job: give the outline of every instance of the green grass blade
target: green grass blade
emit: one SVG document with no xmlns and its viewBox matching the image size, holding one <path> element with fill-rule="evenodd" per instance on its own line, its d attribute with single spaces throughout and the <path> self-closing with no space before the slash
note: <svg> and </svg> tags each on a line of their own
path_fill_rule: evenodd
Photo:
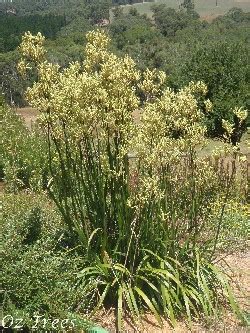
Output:
<svg viewBox="0 0 250 333">
<path fill-rule="evenodd" d="M 161 286 L 162 299 L 164 300 L 165 307 L 165 311 L 168 315 L 172 325 L 175 327 L 176 325 L 176 320 L 173 307 L 172 305 L 172 301 L 171 296 L 169 293 L 167 288 L 166 288 L 163 283 Z"/>
<path fill-rule="evenodd" d="M 131 273 L 129 271 L 124 265 L 120 264 L 114 264 L 113 267 L 114 270 L 117 270 L 128 275 L 129 276 L 131 276 Z"/>
<path fill-rule="evenodd" d="M 218 279 L 223 287 L 225 296 L 226 296 L 230 304 L 232 309 L 234 312 L 242 322 L 245 322 L 246 320 L 233 294 L 233 292 L 228 282 L 226 277 L 224 275 L 217 267 L 212 264 L 208 264 L 208 266 L 216 275 Z"/>
<path fill-rule="evenodd" d="M 192 322 L 190 309 L 189 302 L 189 298 L 188 298 L 184 289 L 185 288 L 181 288 L 183 296 L 185 306 L 186 310 L 186 312 L 188 320 L 190 330 L 192 330 Z"/>
</svg>

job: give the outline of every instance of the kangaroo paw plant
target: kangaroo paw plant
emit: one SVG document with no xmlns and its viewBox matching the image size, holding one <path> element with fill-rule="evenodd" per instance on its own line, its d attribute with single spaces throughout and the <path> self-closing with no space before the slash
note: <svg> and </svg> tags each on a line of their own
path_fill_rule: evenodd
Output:
<svg viewBox="0 0 250 333">
<path fill-rule="evenodd" d="M 19 69 L 24 76 L 30 71 L 36 71 L 37 81 L 27 91 L 26 96 L 29 103 L 40 112 L 40 121 L 47 135 L 50 176 L 48 190 L 70 231 L 81 245 L 87 263 L 79 274 L 79 279 L 93 288 L 94 307 L 93 314 L 102 306 L 116 306 L 118 330 L 122 330 L 124 316 L 130 316 L 137 323 L 145 309 L 151 311 L 161 325 L 161 316 L 166 316 L 174 326 L 178 316 L 185 313 L 190 323 L 194 317 L 215 315 L 220 305 L 227 301 L 240 317 L 241 313 L 235 301 L 227 279 L 212 262 L 216 252 L 215 235 L 204 234 L 211 209 L 211 203 L 221 196 L 217 221 L 219 226 L 224 206 L 234 179 L 230 177 L 224 186 L 220 186 L 216 169 L 198 154 L 206 142 L 204 115 L 198 107 L 203 103 L 208 112 L 212 112 L 211 102 L 205 99 L 207 88 L 203 82 L 192 83 L 177 92 L 165 87 L 165 73 L 154 70 L 139 71 L 131 57 L 119 57 L 108 50 L 109 37 L 101 31 L 88 32 L 84 63 L 73 62 L 66 69 L 47 61 L 42 34 L 34 36 L 29 33 L 24 35 L 20 48 L 23 57 L 19 64 Z M 140 113 L 140 121 L 136 122 L 133 117 L 135 112 Z"/>
</svg>

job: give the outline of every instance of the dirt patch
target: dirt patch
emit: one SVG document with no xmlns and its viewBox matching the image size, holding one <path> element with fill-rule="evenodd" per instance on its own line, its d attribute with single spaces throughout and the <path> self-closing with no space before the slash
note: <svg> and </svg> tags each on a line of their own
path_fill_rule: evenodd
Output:
<svg viewBox="0 0 250 333">
<path fill-rule="evenodd" d="M 234 290 L 238 300 L 242 307 L 248 312 L 250 312 L 250 307 L 249 303 L 250 291 L 250 251 L 245 252 L 237 254 L 228 255 L 222 263 L 222 265 L 231 277 L 233 282 Z"/>
<path fill-rule="evenodd" d="M 22 117 L 24 121 L 28 128 L 31 128 L 32 125 L 36 120 L 39 114 L 39 113 L 36 109 L 29 107 L 25 107 L 27 108 L 20 108 L 16 109 L 16 114 Z"/>
<path fill-rule="evenodd" d="M 200 17 L 200 20 L 203 21 L 208 21 L 206 22 L 210 23 L 218 17 L 222 15 L 218 14 L 211 14 L 209 15 L 204 15 Z"/>
<path fill-rule="evenodd" d="M 4 192 L 5 184 L 3 181 L 0 181 L 0 194 Z"/>
</svg>

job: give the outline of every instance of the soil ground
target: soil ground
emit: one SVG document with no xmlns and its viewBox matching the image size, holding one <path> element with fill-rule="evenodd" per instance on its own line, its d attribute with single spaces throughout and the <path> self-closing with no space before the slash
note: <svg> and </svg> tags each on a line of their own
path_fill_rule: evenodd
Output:
<svg viewBox="0 0 250 333">
<path fill-rule="evenodd" d="M 24 120 L 26 125 L 30 128 L 31 128 L 32 124 L 33 123 L 35 122 L 39 113 L 36 109 L 30 107 L 26 107 L 24 108 L 18 108 L 16 109 L 16 113 L 21 116 Z"/>
</svg>

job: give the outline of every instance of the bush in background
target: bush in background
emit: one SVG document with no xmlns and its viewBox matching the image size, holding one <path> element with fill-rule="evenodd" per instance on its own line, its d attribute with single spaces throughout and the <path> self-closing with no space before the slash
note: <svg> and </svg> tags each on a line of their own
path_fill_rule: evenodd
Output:
<svg viewBox="0 0 250 333">
<path fill-rule="evenodd" d="M 218 252 L 228 252 L 232 253 L 236 251 L 243 251 L 247 248 L 248 238 L 248 231 L 249 217 L 247 204 L 243 205 L 238 200 L 232 199 L 226 204 L 225 208 L 225 212 L 222 220 L 220 233 L 218 240 Z M 218 202 L 214 202 L 212 206 L 211 215 L 211 223 L 208 224 L 208 234 L 214 233 L 214 230 L 216 227 L 218 215 L 217 213 L 218 209 Z"/>
<path fill-rule="evenodd" d="M 179 79 L 179 86 L 187 85 L 190 80 L 196 81 L 200 80 L 204 82 L 208 88 L 207 96 L 213 104 L 214 112 L 206 114 L 206 125 L 208 129 L 208 135 L 211 137 L 223 137 L 224 132 L 223 123 L 223 119 L 231 122 L 234 126 L 234 132 L 232 136 L 233 145 L 239 142 L 249 123 L 249 117 L 242 122 L 236 117 L 233 111 L 236 107 L 249 108 L 249 80 L 248 76 L 249 70 L 248 61 L 249 51 L 248 47 L 241 43 L 216 41 L 209 41 L 206 46 L 198 43 L 191 51 L 188 57 L 178 69 L 177 82 Z"/>
<path fill-rule="evenodd" d="M 0 171 L 1 177 L 6 182 L 7 188 L 10 191 L 16 192 L 20 189 L 26 188 L 30 188 L 34 190 L 43 189 L 46 185 L 48 174 L 48 170 L 46 153 L 47 149 L 45 137 L 37 125 L 34 125 L 30 131 L 25 125 L 24 122 L 15 112 L 15 110 L 9 107 L 2 101 L 0 104 L 1 130 L 0 165 Z"/>
<path fill-rule="evenodd" d="M 74 319 L 75 326 L 84 329 L 90 324 L 84 319 L 84 315 L 80 316 L 79 313 L 86 313 L 90 304 L 91 296 L 88 289 L 84 283 L 80 283 L 77 274 L 84 263 L 84 258 L 77 253 L 77 249 L 72 247 L 72 242 L 66 229 L 52 203 L 43 195 L 29 195 L 22 193 L 17 195 L 9 194 L 3 195 L 2 226 L 3 241 L 2 246 L 2 299 L 4 315 L 11 315 L 15 318 L 23 318 L 23 326 L 31 328 L 35 323 L 34 315 L 40 315 L 44 318 Z M 37 329 L 44 330 L 42 319 Z M 46 326 L 46 330 L 50 330 L 51 326 Z"/>
</svg>

